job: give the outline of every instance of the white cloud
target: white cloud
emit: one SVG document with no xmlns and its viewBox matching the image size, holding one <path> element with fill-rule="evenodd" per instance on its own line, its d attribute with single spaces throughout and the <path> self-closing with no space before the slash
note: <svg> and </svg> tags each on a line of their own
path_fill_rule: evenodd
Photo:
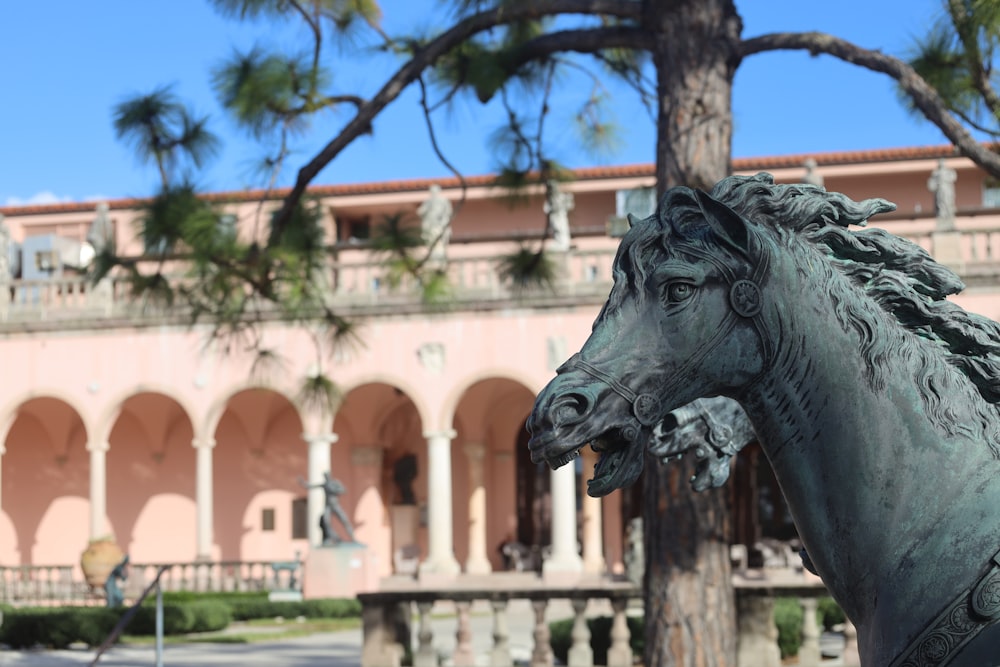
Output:
<svg viewBox="0 0 1000 667">
<path fill-rule="evenodd" d="M 73 201 L 73 197 L 61 197 L 50 191 L 41 191 L 25 199 L 18 197 L 8 197 L 3 205 L 12 207 L 19 206 L 23 206 L 42 205 L 69 202 Z"/>
</svg>

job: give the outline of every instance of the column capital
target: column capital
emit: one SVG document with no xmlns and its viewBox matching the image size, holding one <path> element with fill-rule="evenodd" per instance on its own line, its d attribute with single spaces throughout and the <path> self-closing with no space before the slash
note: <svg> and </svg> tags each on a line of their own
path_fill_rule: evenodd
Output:
<svg viewBox="0 0 1000 667">
<path fill-rule="evenodd" d="M 91 452 L 103 452 L 105 453 L 109 451 L 110 447 L 109 443 L 106 441 L 88 441 L 86 445 L 86 449 Z"/>
<path fill-rule="evenodd" d="M 316 444 L 326 444 L 331 445 L 335 443 L 339 440 L 339 435 L 332 432 L 326 433 L 305 433 L 301 434 L 302 439 L 311 445 Z"/>
<path fill-rule="evenodd" d="M 457 432 L 453 429 L 442 429 L 440 430 L 432 430 L 424 431 L 423 434 L 424 438 L 428 439 L 437 438 L 443 438 L 448 440 L 452 440 L 457 436 Z"/>
<path fill-rule="evenodd" d="M 212 449 L 216 446 L 216 442 L 215 438 L 211 437 L 197 437 L 192 439 L 192 446 L 197 449 Z"/>
</svg>

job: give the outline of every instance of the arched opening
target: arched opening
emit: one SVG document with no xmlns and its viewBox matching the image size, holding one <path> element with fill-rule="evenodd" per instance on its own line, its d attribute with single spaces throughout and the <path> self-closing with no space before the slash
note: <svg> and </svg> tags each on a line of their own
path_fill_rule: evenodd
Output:
<svg viewBox="0 0 1000 667">
<path fill-rule="evenodd" d="M 67 402 L 51 397 L 37 397 L 23 403 L 18 409 L 6 439 L 3 458 L 0 502 L 13 530 L 13 540 L 0 546 L 0 562 L 5 564 L 40 565 L 76 563 L 87 545 L 89 536 L 89 456 L 86 448 L 87 436 L 81 416 Z M 50 520 L 57 506 L 60 512 L 58 521 Z"/>
<path fill-rule="evenodd" d="M 107 470 L 107 513 L 113 536 L 122 550 L 135 562 L 172 562 L 193 560 L 196 555 L 194 514 L 195 480 L 195 453 L 192 446 L 193 430 L 190 417 L 176 400 L 161 393 L 143 392 L 129 397 L 123 403 L 108 437 Z"/>
<path fill-rule="evenodd" d="M 216 427 L 213 455 L 213 522 L 216 547 L 221 560 L 267 561 L 289 561 L 308 549 L 304 527 L 295 524 L 297 500 L 305 495 L 304 485 L 308 470 L 307 445 L 302 439 L 303 427 L 298 411 L 288 398 L 275 391 L 255 388 L 238 392 L 229 399 Z"/>
<path fill-rule="evenodd" d="M 395 574 L 413 575 L 427 551 L 426 518 L 427 488 L 427 454 L 422 422 L 416 404 L 403 390 L 389 383 L 375 382 L 358 386 L 347 392 L 334 423 L 334 431 L 340 437 L 334 448 L 333 471 L 347 471 L 342 479 L 346 488 L 345 497 L 348 503 L 344 508 L 353 523 L 357 539 L 378 553 L 389 554 L 390 558 L 379 562 L 380 576 Z"/>
</svg>

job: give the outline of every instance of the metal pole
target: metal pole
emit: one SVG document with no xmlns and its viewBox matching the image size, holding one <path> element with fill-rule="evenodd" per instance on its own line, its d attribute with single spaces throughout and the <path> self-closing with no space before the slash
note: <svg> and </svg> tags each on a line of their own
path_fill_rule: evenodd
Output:
<svg viewBox="0 0 1000 667">
<path fill-rule="evenodd" d="M 163 599 L 161 586 L 157 582 L 156 595 L 155 639 L 155 663 L 156 667 L 163 667 Z"/>
</svg>

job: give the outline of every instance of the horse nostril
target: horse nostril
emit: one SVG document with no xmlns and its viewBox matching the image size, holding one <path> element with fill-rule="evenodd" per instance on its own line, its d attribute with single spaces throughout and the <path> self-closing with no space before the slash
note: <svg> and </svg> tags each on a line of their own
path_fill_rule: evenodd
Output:
<svg viewBox="0 0 1000 667">
<path fill-rule="evenodd" d="M 590 401 L 586 396 L 576 393 L 568 393 L 555 402 L 552 409 L 553 421 L 555 425 L 568 425 L 576 423 L 583 420 L 589 411 L 590 407 Z"/>
</svg>

